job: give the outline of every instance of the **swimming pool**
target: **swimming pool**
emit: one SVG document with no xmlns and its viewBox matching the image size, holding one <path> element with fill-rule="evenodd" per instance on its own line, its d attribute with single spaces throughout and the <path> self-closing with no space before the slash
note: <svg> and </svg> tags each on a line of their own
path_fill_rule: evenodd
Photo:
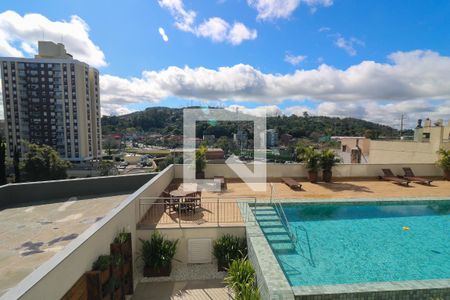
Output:
<svg viewBox="0 0 450 300">
<path fill-rule="evenodd" d="M 436 201 L 368 202 L 313 204 L 281 204 L 294 239 L 292 239 L 283 223 L 283 218 L 281 210 L 269 205 L 257 207 L 254 214 L 263 233 L 291 286 L 312 286 L 404 281 L 450 279 L 450 200 L 444 201 Z"/>
</svg>

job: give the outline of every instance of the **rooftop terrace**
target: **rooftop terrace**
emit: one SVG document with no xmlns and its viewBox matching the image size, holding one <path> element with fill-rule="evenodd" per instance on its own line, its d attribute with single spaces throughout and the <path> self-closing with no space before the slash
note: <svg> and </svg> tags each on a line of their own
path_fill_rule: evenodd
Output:
<svg viewBox="0 0 450 300">
<path fill-rule="evenodd" d="M 441 197 L 447 197 L 450 190 L 450 182 L 439 180 L 434 181 L 431 186 L 412 183 L 410 187 L 401 186 L 390 182 L 371 179 L 337 179 L 332 183 L 321 183 L 313 184 L 309 182 L 305 182 L 304 178 L 296 178 L 302 185 L 302 191 L 293 191 L 278 178 L 273 178 L 268 180 L 266 192 L 256 192 L 250 189 L 247 184 L 237 179 L 227 179 L 228 187 L 224 192 L 215 192 L 203 191 L 201 207 L 194 211 L 182 212 L 165 210 L 163 200 L 159 199 L 153 204 L 154 199 L 141 199 L 140 209 L 141 217 L 138 227 L 143 228 L 162 228 L 210 226 L 234 226 L 243 224 L 243 219 L 237 204 L 238 200 L 263 201 L 271 198 L 271 183 L 274 188 L 273 199 L 291 199 L 297 201 L 303 199 L 317 199 L 317 201 L 334 198 L 352 198 L 356 199 L 373 198 Z M 181 179 L 174 179 L 168 189 L 173 190 L 178 188 L 181 183 Z"/>
<path fill-rule="evenodd" d="M 60 199 L 50 203 L 40 203 L 25 205 L 0 211 L 0 247 L 0 268 L 2 272 L 0 279 L 0 295 L 10 288 L 14 286 L 40 265 L 66 246 L 72 240 L 94 223 L 102 219 L 104 215 L 126 198 L 129 193 L 105 196 Z"/>
</svg>

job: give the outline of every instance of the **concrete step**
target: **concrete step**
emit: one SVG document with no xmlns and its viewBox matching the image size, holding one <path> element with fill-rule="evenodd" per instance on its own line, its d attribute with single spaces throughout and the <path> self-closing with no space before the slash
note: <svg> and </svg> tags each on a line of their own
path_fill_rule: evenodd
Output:
<svg viewBox="0 0 450 300">
<path fill-rule="evenodd" d="M 286 233 L 282 234 L 270 235 L 268 235 L 266 237 L 267 240 L 272 243 L 273 242 L 282 242 L 287 243 L 291 242 L 291 240 L 288 234 Z"/>
<path fill-rule="evenodd" d="M 295 249 L 295 248 L 291 242 L 271 242 L 270 244 L 273 250 L 278 252 L 279 251 L 283 251 L 287 250 L 294 251 Z"/>
<path fill-rule="evenodd" d="M 261 228 L 276 227 L 283 227 L 283 224 L 278 220 L 274 221 L 270 220 L 265 221 L 263 220 L 264 221 L 259 221 L 259 224 Z"/>
</svg>

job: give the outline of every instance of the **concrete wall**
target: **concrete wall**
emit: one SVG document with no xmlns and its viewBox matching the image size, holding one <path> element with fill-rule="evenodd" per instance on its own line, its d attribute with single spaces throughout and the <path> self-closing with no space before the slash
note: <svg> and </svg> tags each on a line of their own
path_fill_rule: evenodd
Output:
<svg viewBox="0 0 450 300">
<path fill-rule="evenodd" d="M 433 163 L 423 164 L 417 164 L 405 163 L 403 164 L 339 164 L 333 168 L 333 176 L 336 178 L 344 178 L 361 177 L 365 178 L 370 177 L 376 177 L 382 174 L 381 168 L 390 168 L 395 174 L 403 174 L 402 167 L 411 167 L 417 176 L 442 176 L 442 170 Z M 279 164 L 267 163 L 267 178 L 292 177 L 307 177 L 307 171 L 303 164 Z M 237 178 L 237 176 L 229 166 L 225 164 L 208 164 L 205 170 L 206 178 L 212 178 L 215 176 L 224 176 L 227 178 Z M 183 165 L 175 165 L 175 178 L 182 178 Z M 249 168 L 252 169 L 251 165 Z"/>
<path fill-rule="evenodd" d="M 369 162 L 370 164 L 383 163 L 406 163 L 410 162 L 421 163 L 435 163 L 438 157 L 437 150 L 439 149 L 439 145 L 435 146 L 429 143 L 425 142 L 388 141 L 371 141 L 370 148 L 370 155 Z"/>
<path fill-rule="evenodd" d="M 177 250 L 175 257 L 176 263 L 186 264 L 188 261 L 188 240 L 196 238 L 207 238 L 215 240 L 224 235 L 229 234 L 241 237 L 245 237 L 245 226 L 243 225 L 230 227 L 210 227 L 180 228 L 159 229 L 158 231 L 171 240 L 179 239 Z M 137 237 L 148 241 L 153 230 L 137 230 Z M 143 266 L 142 261 L 138 261 L 138 266 L 141 277 L 142 275 L 142 270 Z M 138 251 L 140 251 L 140 242 L 138 242 Z"/>
<path fill-rule="evenodd" d="M 85 272 L 91 269 L 92 263 L 101 254 L 109 253 L 109 246 L 118 232 L 123 228 L 132 233 L 133 255 L 133 261 L 136 261 L 137 256 L 136 229 L 136 221 L 139 203 L 139 198 L 143 196 L 157 196 L 171 181 L 174 174 L 174 166 L 170 166 L 153 178 L 131 195 L 118 206 L 111 211 L 100 221 L 90 227 L 68 245 L 49 260 L 40 266 L 15 287 L 5 294 L 1 299 L 60 299 L 82 275 Z M 134 280 L 136 285 L 139 277 L 135 267 L 134 271 L 135 275 Z"/>
<path fill-rule="evenodd" d="M 0 209 L 10 206 L 24 203 L 50 201 L 61 199 L 67 199 L 71 197 L 80 197 L 94 195 L 119 193 L 135 191 L 156 175 L 158 173 L 150 173 L 146 174 L 140 174 L 116 176 L 112 176 L 72 179 L 22 183 L 14 184 L 8 184 L 0 187 Z"/>
</svg>

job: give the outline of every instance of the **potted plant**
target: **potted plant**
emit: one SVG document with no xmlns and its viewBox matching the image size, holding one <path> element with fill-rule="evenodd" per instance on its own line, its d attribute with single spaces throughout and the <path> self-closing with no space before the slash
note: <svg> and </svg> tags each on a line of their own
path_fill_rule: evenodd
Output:
<svg viewBox="0 0 450 300">
<path fill-rule="evenodd" d="M 240 258 L 232 262 L 228 271 L 227 275 L 224 280 L 228 287 L 233 290 L 234 294 L 234 299 L 239 300 L 257 300 L 261 299 L 259 291 L 256 284 L 256 273 L 250 261 L 244 258 Z"/>
<path fill-rule="evenodd" d="M 311 183 L 317 183 L 318 179 L 318 175 L 320 156 L 321 158 L 320 152 L 316 150 L 313 146 L 310 146 L 306 147 L 298 148 L 297 151 L 298 159 L 306 164 L 305 165 L 305 166 L 308 171 L 308 173 L 309 179 Z"/>
<path fill-rule="evenodd" d="M 172 260 L 176 252 L 178 240 L 172 241 L 165 239 L 159 232 L 155 231 L 151 234 L 150 240 L 144 240 L 140 239 L 142 243 L 142 251 L 141 256 L 143 260 L 144 264 L 144 277 L 170 276 L 172 264 Z"/>
<path fill-rule="evenodd" d="M 198 150 L 196 150 L 195 160 L 196 174 L 196 178 L 199 179 L 204 179 L 205 177 L 204 170 L 206 166 L 206 154 L 207 150 L 206 146 L 202 145 L 201 145 Z"/>
<path fill-rule="evenodd" d="M 100 274 L 100 281 L 102 285 L 106 283 L 109 279 L 110 277 L 111 257 L 108 255 L 102 255 L 97 258 L 97 260 L 93 263 L 92 268 L 94 271 L 98 271 Z"/>
<path fill-rule="evenodd" d="M 320 158 L 320 166 L 322 169 L 322 177 L 324 182 L 331 182 L 332 176 L 332 167 L 336 165 L 340 160 L 340 159 L 336 157 L 336 155 L 334 151 L 330 149 L 326 149 L 322 151 Z"/>
<path fill-rule="evenodd" d="M 113 243 L 110 248 L 113 248 L 115 252 L 114 254 L 121 254 L 127 259 L 131 258 L 132 253 L 131 240 L 131 233 L 125 231 L 124 227 L 116 236 L 114 239 Z"/>
<path fill-rule="evenodd" d="M 112 263 L 111 261 L 112 270 L 112 274 L 116 279 L 120 279 L 122 276 L 122 272 L 124 261 L 122 256 L 117 255 L 112 257 Z"/>
<path fill-rule="evenodd" d="M 238 237 L 227 234 L 214 241 L 213 248 L 213 253 L 217 260 L 218 266 L 218 271 L 225 271 L 230 265 L 232 261 L 237 259 L 246 257 L 247 253 L 247 246 L 245 238 Z"/>
<path fill-rule="evenodd" d="M 437 164 L 444 172 L 444 179 L 446 180 L 450 180 L 450 150 L 441 149 L 438 151 L 439 157 Z"/>
</svg>

